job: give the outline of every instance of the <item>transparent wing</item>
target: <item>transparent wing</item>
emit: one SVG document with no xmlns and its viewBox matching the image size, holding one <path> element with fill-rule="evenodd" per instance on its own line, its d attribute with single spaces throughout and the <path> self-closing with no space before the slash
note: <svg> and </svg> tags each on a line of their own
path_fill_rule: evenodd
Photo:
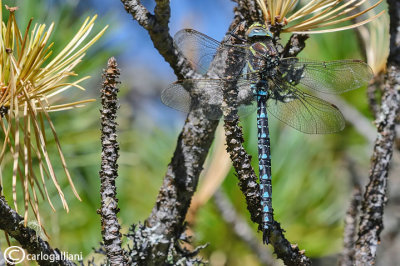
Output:
<svg viewBox="0 0 400 266">
<path fill-rule="evenodd" d="M 210 119 L 217 120 L 221 118 L 223 114 L 223 109 L 225 105 L 223 99 L 223 87 L 230 86 L 229 82 L 237 82 L 235 87 L 238 91 L 238 98 L 237 98 L 239 107 L 238 109 L 239 115 L 247 115 L 256 109 L 256 107 L 253 103 L 253 96 L 250 90 L 249 82 L 245 80 L 235 81 L 231 80 L 213 79 L 190 79 L 174 82 L 161 92 L 161 99 L 164 104 L 177 110 L 184 112 L 188 112 L 192 109 L 197 108 L 201 108 L 204 112 L 205 116 Z M 233 118 L 225 117 L 225 119 L 231 119 Z"/>
<path fill-rule="evenodd" d="M 337 94 L 367 86 L 368 82 L 372 79 L 373 75 L 372 69 L 365 63 L 359 60 L 341 60 L 325 62 L 311 61 L 295 58 L 285 58 L 280 62 L 279 69 L 283 78 L 289 83 L 294 86 L 298 84 L 302 85 L 307 88 L 313 90 L 326 93 Z"/>
<path fill-rule="evenodd" d="M 322 134 L 338 132 L 344 128 L 345 124 L 344 118 L 338 108 L 332 104 L 309 94 L 300 91 L 293 87 L 289 84 L 282 81 L 273 89 L 271 97 L 267 102 L 267 108 L 270 113 L 283 122 L 292 127 L 302 132 L 310 134 Z"/>
<path fill-rule="evenodd" d="M 245 104 L 243 104 L 239 105 L 238 109 L 238 113 L 239 117 L 245 117 L 253 113 L 257 108 L 257 104 L 255 98 L 251 103 Z"/>
<path fill-rule="evenodd" d="M 239 58 L 246 58 L 247 53 L 247 49 L 243 46 L 235 46 L 223 43 L 222 44 L 214 39 L 204 34 L 192 29 L 184 29 L 179 31 L 175 34 L 174 39 L 175 44 L 180 52 L 185 56 L 192 65 L 193 69 L 197 72 L 203 75 L 207 72 L 212 62 L 217 54 L 229 50 L 231 54 L 235 55 Z M 242 68 L 241 64 L 238 64 L 238 68 Z M 240 72 L 240 69 L 236 70 Z"/>
<path fill-rule="evenodd" d="M 222 116 L 222 112 L 221 108 L 223 100 L 222 89 L 225 84 L 223 80 L 215 79 L 188 79 L 186 80 L 178 81 L 172 84 L 161 93 L 161 99 L 164 104 L 180 111 L 187 112 L 195 108 L 202 108 L 207 118 L 217 120 Z"/>
<path fill-rule="evenodd" d="M 186 90 L 185 89 L 183 84 L 178 82 L 176 82 L 171 84 L 161 92 L 161 101 L 166 105 L 170 107 L 179 111 L 187 113 L 190 111 L 191 107 L 191 98 L 190 93 Z"/>
</svg>

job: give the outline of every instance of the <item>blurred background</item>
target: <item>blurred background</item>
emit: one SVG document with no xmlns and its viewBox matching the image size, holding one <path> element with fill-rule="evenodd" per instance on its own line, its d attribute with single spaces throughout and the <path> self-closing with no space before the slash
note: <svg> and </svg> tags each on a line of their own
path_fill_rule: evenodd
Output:
<svg viewBox="0 0 400 266">
<path fill-rule="evenodd" d="M 2 3 L 20 8 L 16 13 L 20 28 L 24 28 L 30 18 L 34 17 L 34 23 L 55 23 L 55 30 L 52 36 L 56 51 L 60 50 L 72 37 L 87 16 L 98 14 L 93 35 L 105 26 L 110 25 L 105 35 L 88 51 L 84 61 L 78 67 L 79 78 L 90 74 L 91 79 L 82 84 L 87 91 L 70 90 L 65 97 L 77 99 L 93 98 L 98 100 L 80 109 L 51 113 L 70 171 L 83 202 L 76 199 L 68 185 L 61 164 L 53 163 L 57 168 L 59 179 L 70 207 L 69 214 L 63 210 L 56 191 L 49 181 L 49 187 L 58 211 L 54 213 L 44 199 L 41 204 L 41 216 L 52 245 L 70 253 L 82 252 L 85 259 L 91 258 L 101 239 L 100 217 L 96 212 L 100 205 L 99 188 L 100 152 L 99 92 L 101 87 L 101 74 L 110 56 L 115 56 L 121 70 L 121 83 L 118 138 L 120 144 L 119 177 L 117 182 L 122 232 L 127 233 L 130 224 L 142 222 L 147 218 L 153 206 L 167 166 L 174 151 L 177 138 L 186 116 L 163 105 L 159 97 L 161 90 L 176 79 L 171 69 L 155 49 L 147 33 L 126 12 L 119 1 L 90 0 L 62 0 L 6 1 Z M 363 185 L 367 182 L 372 145 L 375 130 L 372 124 L 373 117 L 367 103 L 366 90 L 358 90 L 344 95 L 340 99 L 345 117 L 357 114 L 356 119 L 365 123 L 360 126 L 348 123 L 344 131 L 337 134 L 325 135 L 306 135 L 286 126 L 272 117 L 270 126 L 272 150 L 273 202 L 275 218 L 286 231 L 286 237 L 315 259 L 333 256 L 341 250 L 344 215 L 349 204 L 354 183 L 359 182 Z M 210 243 L 200 254 L 213 265 L 263 265 L 256 252 L 234 232 L 223 217 L 212 197 L 212 192 L 219 188 L 219 194 L 229 201 L 237 212 L 249 225 L 255 238 L 261 239 L 247 212 L 244 198 L 237 185 L 238 181 L 224 152 L 224 140 L 219 133 L 207 160 L 206 169 L 194 202 L 196 209 L 190 214 L 191 229 L 196 244 Z M 378 61 L 384 61 L 385 53 L 380 54 L 387 46 L 381 37 L 374 35 L 365 26 L 364 35 L 354 30 L 311 36 L 301 57 L 318 60 L 349 59 L 369 59 L 375 71 L 381 71 Z M 223 0 L 185 1 L 171 1 L 171 14 L 170 29 L 171 35 L 183 28 L 193 28 L 218 40 L 222 39 L 233 17 L 234 2 Z M 253 156 L 252 164 L 257 165 L 255 114 L 242 120 L 246 148 Z M 151 10 L 155 7 L 153 0 L 142 0 L 143 4 Z M 395 228 L 400 213 L 395 208 L 396 219 L 387 219 Z M 50 139 L 49 152 L 57 152 L 54 142 Z M 4 193 L 11 203 L 11 190 L 4 187 Z M 267 254 L 272 252 L 269 247 L 261 247 Z M 5 247 L 4 237 L 0 237 L 1 247 Z M 35 227 L 33 216 L 29 226 Z M 283 35 L 283 44 L 290 35 Z M 4 183 L 12 182 L 4 176 Z"/>
</svg>

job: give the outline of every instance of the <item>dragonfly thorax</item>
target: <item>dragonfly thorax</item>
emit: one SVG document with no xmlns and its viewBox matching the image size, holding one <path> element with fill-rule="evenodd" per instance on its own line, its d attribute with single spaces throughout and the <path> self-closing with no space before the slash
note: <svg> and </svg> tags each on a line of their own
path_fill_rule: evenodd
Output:
<svg viewBox="0 0 400 266">
<path fill-rule="evenodd" d="M 279 58 L 278 53 L 275 47 L 272 42 L 259 42 L 253 43 L 250 47 L 250 54 L 248 60 L 248 66 L 251 71 L 257 72 L 261 75 L 260 78 L 269 77 L 273 76 L 276 71 L 276 69 L 279 64 Z"/>
<path fill-rule="evenodd" d="M 254 62 L 249 64 L 251 64 L 254 70 L 258 70 L 272 68 L 276 67 L 279 63 L 278 52 L 273 42 L 274 38 L 273 34 L 263 24 L 257 23 L 253 23 L 249 28 L 246 33 L 246 35 L 249 45 L 251 55 L 250 56 L 249 60 Z"/>
</svg>

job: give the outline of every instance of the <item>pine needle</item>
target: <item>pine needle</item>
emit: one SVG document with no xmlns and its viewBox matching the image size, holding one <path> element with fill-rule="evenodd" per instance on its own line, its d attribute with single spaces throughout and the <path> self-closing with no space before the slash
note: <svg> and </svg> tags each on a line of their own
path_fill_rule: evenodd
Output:
<svg viewBox="0 0 400 266">
<path fill-rule="evenodd" d="M 366 24 L 379 17 L 385 12 L 383 11 L 374 16 L 371 16 L 351 25 L 341 25 L 346 22 L 351 21 L 376 8 L 384 0 L 377 0 L 374 4 L 366 5 L 366 0 L 351 0 L 347 1 L 339 0 L 311 0 L 291 15 L 289 15 L 300 1 L 297 0 L 256 0 L 264 16 L 266 25 L 278 25 L 282 30 L 282 32 L 289 32 L 307 34 L 312 34 L 332 32 L 350 29 Z M 361 10 L 354 14 L 355 9 Z"/>
<path fill-rule="evenodd" d="M 27 224 L 29 211 L 31 209 L 40 227 L 42 227 L 39 210 L 39 197 L 46 198 L 51 207 L 55 211 L 45 180 L 50 179 L 56 189 L 64 209 L 68 212 L 69 208 L 50 157 L 47 146 L 46 125 L 50 126 L 51 134 L 55 142 L 59 159 L 70 186 L 75 196 L 80 200 L 78 193 L 68 169 L 66 160 L 62 150 L 60 141 L 49 113 L 53 111 L 61 111 L 80 107 L 95 100 L 90 99 L 58 104 L 52 103 L 63 92 L 72 88 L 85 89 L 79 84 L 90 77 L 84 77 L 74 81 L 66 81 L 67 78 L 77 76 L 73 69 L 84 59 L 86 50 L 96 42 L 104 33 L 107 27 L 103 29 L 93 37 L 89 38 L 97 16 L 87 18 L 75 35 L 59 53 L 53 56 L 53 43 L 48 43 L 55 26 L 53 22 L 47 29 L 46 24 L 33 24 L 32 18 L 28 23 L 25 32 L 21 32 L 17 24 L 15 14 L 16 8 L 7 8 L 10 13 L 8 22 L 2 22 L 2 8 L 0 13 L 0 107 L 7 110 L 1 117 L 0 126 L 4 137 L 0 153 L 0 162 L 4 165 L 4 160 L 9 153 L 12 158 L 12 195 L 15 209 L 18 210 L 18 202 L 21 197 L 16 183 L 20 182 L 22 199 L 24 203 L 24 223 Z M 6 176 L 0 171 L 0 183 L 5 191 L 4 180 Z M 40 177 L 34 175 L 37 166 Z M 48 63 L 47 60 L 52 56 L 54 57 Z M 36 159 L 38 163 L 31 163 Z"/>
</svg>

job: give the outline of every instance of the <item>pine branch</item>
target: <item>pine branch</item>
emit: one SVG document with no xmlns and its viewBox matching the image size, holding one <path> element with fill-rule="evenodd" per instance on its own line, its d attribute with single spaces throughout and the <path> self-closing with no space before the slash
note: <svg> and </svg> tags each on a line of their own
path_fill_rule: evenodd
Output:
<svg viewBox="0 0 400 266">
<path fill-rule="evenodd" d="M 58 248 L 53 249 L 48 242 L 43 240 L 33 229 L 24 226 L 24 219 L 16 212 L 10 207 L 4 197 L 0 195 L 0 229 L 5 231 L 7 234 L 15 239 L 20 243 L 21 247 L 28 251 L 31 254 L 35 254 L 37 258 L 41 258 L 37 262 L 41 265 L 47 266 L 64 265 L 69 266 L 76 265 L 75 263 L 68 260 L 63 257 L 62 253 Z M 47 259 L 49 258 L 54 258 L 54 261 Z"/>
<path fill-rule="evenodd" d="M 100 175 L 101 185 L 100 191 L 101 197 L 101 208 L 97 211 L 101 216 L 102 233 L 104 246 L 110 265 L 124 265 L 124 257 L 123 250 L 121 246 L 121 240 L 120 225 L 118 221 L 117 214 L 119 212 L 118 203 L 115 181 L 118 176 L 118 167 L 117 160 L 119 156 L 119 145 L 117 141 L 116 128 L 117 124 L 115 120 L 117 116 L 116 112 L 119 108 L 117 94 L 120 90 L 117 88 L 119 73 L 120 75 L 115 58 L 109 58 L 107 69 L 103 73 L 103 87 L 101 91 L 101 100 L 103 108 L 101 111 L 101 123 L 102 159 Z"/>
</svg>

